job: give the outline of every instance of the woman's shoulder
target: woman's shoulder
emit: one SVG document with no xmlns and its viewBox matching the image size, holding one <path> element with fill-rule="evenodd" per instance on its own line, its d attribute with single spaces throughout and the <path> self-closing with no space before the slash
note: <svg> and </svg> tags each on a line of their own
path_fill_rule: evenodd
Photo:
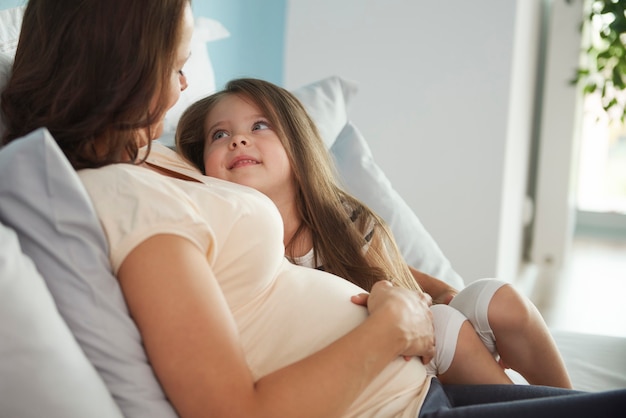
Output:
<svg viewBox="0 0 626 418">
<path fill-rule="evenodd" d="M 160 175 L 143 167 L 127 163 L 119 163 L 93 169 L 87 169 L 79 170 L 78 174 L 82 182 L 92 199 L 105 198 L 110 198 L 116 195 L 140 195 L 148 193 L 155 193 L 159 194 L 163 189 L 163 182 Z"/>
<path fill-rule="evenodd" d="M 112 265 L 117 269 L 128 253 L 138 244 L 149 237 L 158 234 L 172 234 L 186 237 L 197 245 L 202 251 L 206 252 L 213 238 L 213 230 L 207 218 L 207 214 L 184 186 L 187 181 L 170 178 L 144 167 L 130 164 L 116 164 L 96 169 L 80 170 L 79 175 L 88 192 L 95 210 L 107 236 L 111 250 Z"/>
</svg>

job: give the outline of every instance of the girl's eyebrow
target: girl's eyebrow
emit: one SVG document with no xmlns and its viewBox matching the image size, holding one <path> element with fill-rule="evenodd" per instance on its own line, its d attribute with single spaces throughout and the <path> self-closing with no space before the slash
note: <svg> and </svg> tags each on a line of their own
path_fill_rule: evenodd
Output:
<svg viewBox="0 0 626 418">
<path fill-rule="evenodd" d="M 217 121 L 217 122 L 211 125 L 207 130 L 207 135 L 208 135 L 215 129 L 220 125 L 224 123 L 224 121 Z"/>
<path fill-rule="evenodd" d="M 250 123 L 254 123 L 261 119 L 265 120 L 269 122 L 269 120 L 264 114 L 260 113 L 256 113 L 251 115 L 247 118 L 252 122 Z M 221 125 L 227 123 L 227 121 L 221 120 L 220 120 L 210 125 L 212 126 L 209 126 L 206 132 L 207 136 L 211 134 L 210 133 Z"/>
</svg>

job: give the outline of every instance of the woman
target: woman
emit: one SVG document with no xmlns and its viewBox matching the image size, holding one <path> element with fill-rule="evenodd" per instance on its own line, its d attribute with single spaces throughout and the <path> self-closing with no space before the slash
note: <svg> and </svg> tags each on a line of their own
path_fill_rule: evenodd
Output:
<svg viewBox="0 0 626 418">
<path fill-rule="evenodd" d="M 216 416 L 326 417 L 335 416 L 417 416 L 430 385 L 422 363 L 413 357 L 432 355 L 433 342 L 427 306 L 417 294 L 382 281 L 373 286 L 370 295 L 356 295 L 360 289 L 333 275 L 284 263 L 280 215 L 269 199 L 251 189 L 158 167 L 151 171 L 137 151 L 158 136 L 164 114 L 187 84 L 181 70 L 189 53 L 191 18 L 188 0 L 109 0 L 29 0 L 12 75 L 1 98 L 8 126 L 4 144 L 40 126 L 47 126 L 79 174 L 94 203 L 111 248 L 111 262 L 158 379 L 181 417 Z M 559 410 L 569 413 L 567 405 L 616 407 L 619 394 L 590 394 L 559 404 Z M 426 406 L 439 401 L 429 394 Z"/>
<path fill-rule="evenodd" d="M 131 314 L 141 333 L 149 359 L 169 399 L 181 416 L 323 416 L 360 415 L 362 411 L 390 407 L 417 411 L 429 385 L 423 366 L 415 356 L 431 356 L 433 347 L 432 325 L 426 303 L 411 293 L 382 284 L 367 299 L 358 288 L 325 273 L 294 267 L 284 262 L 280 215 L 264 195 L 218 181 L 211 181 L 211 187 L 196 181 L 182 180 L 157 173 L 143 165 L 137 151 L 159 135 L 164 114 L 187 84 L 181 70 L 188 57 L 192 27 L 190 7 L 186 0 L 142 1 L 83 1 L 33 0 L 28 3 L 12 75 L 1 99 L 7 122 L 6 143 L 39 126 L 47 126 L 85 183 L 109 239 L 112 266 L 118 278 Z M 319 274 L 329 283 L 323 295 L 308 291 L 306 284 Z M 385 380 L 395 381 L 403 403 L 378 388 L 392 388 Z M 198 213 L 197 206 L 208 208 Z"/>
</svg>

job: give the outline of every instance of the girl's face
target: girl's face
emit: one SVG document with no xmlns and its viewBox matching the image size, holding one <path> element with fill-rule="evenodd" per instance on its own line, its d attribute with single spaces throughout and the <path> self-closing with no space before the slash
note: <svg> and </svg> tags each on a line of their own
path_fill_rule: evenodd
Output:
<svg viewBox="0 0 626 418">
<path fill-rule="evenodd" d="M 206 117 L 204 127 L 206 135 L 203 159 L 207 175 L 255 188 L 269 197 L 278 205 L 281 200 L 294 198 L 295 188 L 292 172 L 287 154 L 278 136 L 267 119 L 253 102 L 239 95 L 231 94 L 220 99 Z"/>
<path fill-rule="evenodd" d="M 191 7 L 187 1 L 185 8 L 182 25 L 180 42 L 177 48 L 175 55 L 174 67 L 172 69 L 168 84 L 164 91 L 166 97 L 167 109 L 172 108 L 179 98 L 181 92 L 187 88 L 187 80 L 182 69 L 190 55 L 191 47 L 191 40 L 193 32 L 193 17 Z M 166 113 L 163 114 L 157 123 L 151 127 L 152 140 L 158 138 L 163 134 L 163 121 Z M 154 98 L 155 102 L 159 98 Z"/>
</svg>

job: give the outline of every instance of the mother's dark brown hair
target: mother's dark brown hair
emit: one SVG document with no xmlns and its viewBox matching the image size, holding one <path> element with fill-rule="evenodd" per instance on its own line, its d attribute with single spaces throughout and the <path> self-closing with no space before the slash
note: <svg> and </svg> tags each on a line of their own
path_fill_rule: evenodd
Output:
<svg viewBox="0 0 626 418">
<path fill-rule="evenodd" d="M 1 97 L 1 104 L 7 127 L 1 143 L 5 144 L 40 127 L 48 128 L 72 164 L 76 169 L 99 166 L 121 161 L 124 155 L 137 158 L 137 129 L 146 129 L 159 120 L 166 110 L 163 92 L 171 75 L 185 6 L 189 0 L 29 0 L 25 13 L 11 77 Z"/>
</svg>

